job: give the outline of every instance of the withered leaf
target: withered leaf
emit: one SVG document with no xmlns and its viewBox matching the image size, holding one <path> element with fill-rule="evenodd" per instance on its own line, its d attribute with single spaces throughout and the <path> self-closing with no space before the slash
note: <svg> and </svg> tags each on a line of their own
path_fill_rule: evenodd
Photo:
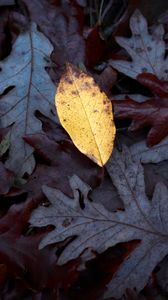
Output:
<svg viewBox="0 0 168 300">
<path fill-rule="evenodd" d="M 125 210 L 112 213 L 108 211 L 100 204 L 89 201 L 87 197 L 89 187 L 75 175 L 69 180 L 74 193 L 74 199 L 72 200 L 59 191 L 45 186 L 42 188 L 44 193 L 51 203 L 50 207 L 39 207 L 31 214 L 30 223 L 34 226 L 42 227 L 51 224 L 56 228 L 48 234 L 40 243 L 40 249 L 49 244 L 62 241 L 70 237 L 74 237 L 61 254 L 59 258 L 59 264 L 63 264 L 70 260 L 79 256 L 86 248 L 95 250 L 99 253 L 116 244 L 133 240 L 139 240 L 138 244 L 120 267 L 107 287 L 107 291 L 104 297 L 121 297 L 127 288 L 136 288 L 138 292 L 145 286 L 152 271 L 159 261 L 161 261 L 168 252 L 168 232 L 167 228 L 168 222 L 168 208 L 167 204 L 168 198 L 168 191 L 166 186 L 162 183 L 158 183 L 155 188 L 152 201 L 150 202 L 147 197 L 145 191 L 143 168 L 140 163 L 134 163 L 127 148 L 121 153 L 114 151 L 113 156 L 107 166 L 108 171 L 124 204 Z M 79 189 L 83 195 L 84 207 L 82 210 L 79 201 Z"/>
<path fill-rule="evenodd" d="M 12 124 L 10 131 L 10 145 L 9 158 L 7 162 L 7 167 L 16 172 L 22 174 L 25 172 L 31 173 L 34 167 L 33 149 L 22 139 L 23 135 L 36 133 L 41 131 L 42 124 L 34 115 L 36 109 L 40 111 L 52 119 L 53 117 L 51 110 L 55 111 L 54 104 L 54 97 L 55 87 L 45 69 L 49 60 L 48 56 L 51 54 L 53 48 L 51 44 L 43 34 L 38 31 L 35 24 L 33 23 L 28 31 L 21 33 L 13 46 L 12 52 L 7 58 L 0 62 L 1 73 L 0 86 L 0 94 L 2 94 L 2 98 L 0 104 L 0 109 L 1 127 L 4 128 Z"/>
<path fill-rule="evenodd" d="M 153 163 L 158 163 L 168 159 L 168 137 L 167 137 L 158 144 L 153 146 L 152 148 L 147 146 L 145 141 L 143 141 L 133 144 L 130 148 L 131 153 L 134 160 L 140 160 L 142 164 Z"/>
<path fill-rule="evenodd" d="M 168 57 L 165 58 L 166 45 L 163 39 L 164 32 L 164 28 L 161 24 L 156 27 L 152 34 L 149 34 L 146 20 L 139 10 L 135 10 L 135 11 L 130 19 L 130 26 L 132 33 L 132 37 L 130 38 L 117 37 L 116 40 L 118 44 L 126 50 L 131 57 L 132 61 L 117 60 L 112 60 L 111 64 L 114 68 L 128 76 L 129 76 L 135 79 L 140 74 L 145 72 L 152 73 L 158 77 L 159 79 L 166 80 L 168 79 Z"/>
<path fill-rule="evenodd" d="M 158 143 L 168 135 L 168 129 L 167 125 L 168 119 L 168 82 L 159 80 L 155 75 L 148 73 L 145 73 L 138 75 L 137 80 L 146 87 L 150 89 L 153 94 L 153 96 L 147 100 L 139 103 L 131 99 L 126 100 L 122 101 L 117 100 L 113 101 L 114 107 L 115 117 L 121 119 L 125 119 L 127 118 L 132 120 L 131 124 L 128 129 L 131 131 L 135 131 L 142 128 L 146 127 L 150 127 L 147 137 L 147 145 L 152 146 Z"/>
</svg>

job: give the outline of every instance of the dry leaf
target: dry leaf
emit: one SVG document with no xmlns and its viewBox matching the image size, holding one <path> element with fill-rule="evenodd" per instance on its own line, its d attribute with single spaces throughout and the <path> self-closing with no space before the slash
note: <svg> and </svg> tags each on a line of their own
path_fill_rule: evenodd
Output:
<svg viewBox="0 0 168 300">
<path fill-rule="evenodd" d="M 4 128 L 12 124 L 10 131 L 10 145 L 9 158 L 6 165 L 9 169 L 21 174 L 25 172 L 31 173 L 34 167 L 33 149 L 23 141 L 23 135 L 39 133 L 42 126 L 40 120 L 36 118 L 34 114 L 37 109 L 52 119 L 53 117 L 51 110 L 55 111 L 54 104 L 54 99 L 55 87 L 45 69 L 46 66 L 53 48 L 51 44 L 44 35 L 37 30 L 35 22 L 33 23 L 29 30 L 20 34 L 13 46 L 12 52 L 7 58 L 0 62 L 1 77 L 0 82 L 0 93 L 2 96 L 0 103 L 0 114 L 1 122 L 0 126 Z"/>
<path fill-rule="evenodd" d="M 168 82 L 159 80 L 155 75 L 147 73 L 142 74 L 138 75 L 137 80 L 152 92 L 153 95 L 149 97 L 146 101 L 139 103 L 131 98 L 127 98 L 127 100 L 123 101 L 113 101 L 115 116 L 118 119 L 127 119 L 132 120 L 128 128 L 129 131 L 136 131 L 143 128 L 149 128 L 149 131 L 147 135 L 147 145 L 150 146 L 156 145 L 158 143 L 168 135 L 168 129 L 167 125 L 168 121 Z"/>
<path fill-rule="evenodd" d="M 56 96 L 56 105 L 59 118 L 62 125 L 69 134 L 77 148 L 100 166 L 104 165 L 110 157 L 113 147 L 116 129 L 113 120 L 112 105 L 105 93 L 101 91 L 92 77 L 82 72 L 72 65 L 68 64 L 59 84 Z"/>
<path fill-rule="evenodd" d="M 75 175 L 71 177 L 70 182 L 74 195 L 73 200 L 65 195 L 60 191 L 46 186 L 43 188 L 43 192 L 50 201 L 51 205 L 47 207 L 41 206 L 34 210 L 31 217 L 30 222 L 33 226 L 44 227 L 42 226 L 53 225 L 56 227 L 40 242 L 40 249 L 47 245 L 65 240 L 71 237 L 74 237 L 61 254 L 58 261 L 59 264 L 63 264 L 74 258 L 78 257 L 86 249 L 88 249 L 87 258 L 92 257 L 92 249 L 100 253 L 113 246 L 119 243 L 135 240 L 139 240 L 138 244 L 125 260 L 116 272 L 108 286 L 105 298 L 112 296 L 119 299 L 128 287 L 131 289 L 136 288 L 138 292 L 145 286 L 151 273 L 155 267 L 168 253 L 168 231 L 167 227 L 168 223 L 167 211 L 168 191 L 167 187 L 161 182 L 157 183 L 153 195 L 152 202 L 147 197 L 145 191 L 144 174 L 142 165 L 138 162 L 134 163 L 129 151 L 125 147 L 122 153 L 114 151 L 112 158 L 107 165 L 108 171 L 119 194 L 124 205 L 124 211 L 110 212 L 104 208 L 101 204 L 89 201 L 87 195 L 90 188 Z M 79 190 L 83 199 L 83 210 L 80 206 Z"/>
<path fill-rule="evenodd" d="M 165 58 L 166 45 L 163 39 L 164 29 L 162 25 L 158 25 L 155 29 L 152 34 L 149 34 L 146 20 L 140 12 L 139 10 L 136 10 L 130 19 L 130 26 L 132 33 L 132 37 L 130 38 L 117 37 L 116 39 L 117 43 L 127 51 L 132 59 L 132 61 L 115 60 L 111 61 L 111 65 L 120 72 L 135 79 L 140 74 L 146 72 L 156 75 L 159 79 L 166 80 L 168 79 L 168 57 Z"/>
<path fill-rule="evenodd" d="M 168 160 L 168 137 L 167 137 L 158 144 L 153 146 L 154 147 L 150 148 L 147 146 L 145 141 L 142 141 L 134 144 L 130 147 L 130 151 L 134 160 L 140 160 L 142 164 L 154 163 L 158 163 L 165 160 Z"/>
</svg>

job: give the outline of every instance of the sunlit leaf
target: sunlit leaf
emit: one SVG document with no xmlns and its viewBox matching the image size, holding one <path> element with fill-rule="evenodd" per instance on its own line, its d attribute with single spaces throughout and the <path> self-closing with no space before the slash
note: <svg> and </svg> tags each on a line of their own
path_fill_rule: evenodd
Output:
<svg viewBox="0 0 168 300">
<path fill-rule="evenodd" d="M 68 63 L 66 70 L 61 79 L 57 90 L 56 99 L 56 105 L 61 124 L 69 134 L 77 148 L 91 159 L 101 166 L 105 164 L 109 158 L 112 152 L 116 129 L 113 120 L 112 105 L 105 93 L 101 91 L 95 82 L 92 77 L 82 72 Z"/>
</svg>

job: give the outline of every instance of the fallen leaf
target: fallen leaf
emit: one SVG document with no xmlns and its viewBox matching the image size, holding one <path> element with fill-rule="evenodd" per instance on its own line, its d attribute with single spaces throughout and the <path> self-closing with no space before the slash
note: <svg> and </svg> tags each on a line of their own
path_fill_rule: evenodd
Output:
<svg viewBox="0 0 168 300">
<path fill-rule="evenodd" d="M 43 131 L 51 141 L 60 142 L 64 140 L 64 141 L 66 140 L 70 141 L 70 139 L 68 135 L 64 129 L 61 125 L 56 123 L 42 114 L 40 113 L 38 113 L 37 117 L 42 123 L 42 127 Z"/>
<path fill-rule="evenodd" d="M 123 101 L 116 101 L 118 100 L 113 101 L 115 117 L 119 119 L 132 119 L 132 122 L 128 129 L 131 131 L 136 131 L 140 129 L 148 126 L 153 127 L 149 131 L 147 138 L 147 145 L 152 146 L 158 143 L 168 135 L 168 129 L 167 125 L 168 119 L 168 108 L 167 101 L 164 100 L 159 103 L 156 99 L 146 101 L 142 103 L 138 103 L 131 99 Z"/>
<path fill-rule="evenodd" d="M 92 77 L 82 72 L 68 63 L 66 70 L 61 79 L 57 90 L 55 102 L 59 118 L 62 125 L 69 134 L 77 148 L 100 166 L 104 165 L 110 157 L 113 147 L 116 129 L 113 120 L 112 106 L 110 101 L 104 92 L 102 92 L 94 81 Z"/>
<path fill-rule="evenodd" d="M 75 270 L 79 262 L 74 261 L 63 266 L 58 266 L 57 263 L 56 249 L 53 247 L 44 249 L 41 251 L 38 250 L 38 244 L 45 232 L 41 233 L 29 235 L 24 235 L 24 234 L 30 214 L 35 205 L 32 200 L 25 203 L 11 206 L 8 212 L 4 217 L 0 219 L 0 264 L 5 264 L 8 278 L 18 278 L 24 283 L 26 283 L 26 287 L 30 289 L 42 290 L 43 288 L 50 287 L 56 288 L 58 286 L 66 286 L 76 279 L 77 275 Z"/>
<path fill-rule="evenodd" d="M 135 131 L 142 128 L 146 127 L 150 127 L 147 137 L 147 145 L 152 146 L 158 143 L 168 135 L 168 129 L 167 125 L 168 119 L 168 82 L 162 81 L 152 74 L 146 73 L 138 75 L 137 80 L 146 87 L 150 89 L 153 94 L 153 97 L 149 98 L 149 100 L 139 103 L 131 99 L 126 100 L 122 101 L 117 100 L 113 101 L 114 107 L 115 117 L 121 119 L 126 119 L 124 118 L 132 119 L 131 125 L 129 127 L 129 131 Z"/>
<path fill-rule="evenodd" d="M 67 61 L 77 65 L 77 64 L 84 63 L 85 57 L 85 43 L 84 39 L 82 35 L 84 23 L 84 12 L 83 8 L 79 6 L 84 1 L 80 1 L 78 6 L 74 3 L 77 1 L 55 1 L 41 0 L 39 3 L 39 0 L 23 0 L 27 7 L 29 11 L 32 20 L 38 25 L 40 29 L 45 35 L 52 43 L 54 47 L 52 55 L 52 59 L 56 65 L 54 77 L 54 81 L 58 81 L 63 70 L 64 70 L 64 66 Z"/>
<path fill-rule="evenodd" d="M 111 90 L 115 83 L 116 83 L 117 79 L 117 73 L 112 67 L 107 65 L 107 66 L 100 74 L 96 74 L 95 72 L 94 77 L 95 81 L 96 81 L 101 89 L 109 96 L 110 96 Z"/>
<path fill-rule="evenodd" d="M 106 47 L 106 42 L 101 36 L 100 30 L 100 26 L 99 25 L 95 25 L 90 31 L 86 39 L 86 63 L 88 67 L 92 67 L 98 63 L 102 57 L 105 51 Z M 96 52 L 95 50 L 96 48 Z"/>
<path fill-rule="evenodd" d="M 168 57 L 165 58 L 166 45 L 163 39 L 164 33 L 164 29 L 161 24 L 156 27 L 152 34 L 149 34 L 146 20 L 140 12 L 139 10 L 136 10 L 130 19 L 130 26 L 132 33 L 132 37 L 130 38 L 117 37 L 116 39 L 117 43 L 127 51 L 130 56 L 132 60 L 131 61 L 117 60 L 112 60 L 111 65 L 120 72 L 124 73 L 127 76 L 131 77 L 135 79 L 140 74 L 146 72 L 156 75 L 159 79 L 166 80 L 168 79 Z"/>
<path fill-rule="evenodd" d="M 54 140 L 55 133 L 59 132 L 52 129 L 48 134 L 30 135 L 25 138 L 26 142 L 33 147 L 38 155 L 38 157 L 42 159 L 44 163 L 37 164 L 36 169 L 29 178 L 27 183 L 22 187 L 24 191 L 26 191 L 35 198 L 39 199 L 43 198 L 42 189 L 41 189 L 43 184 L 49 185 L 50 187 L 54 187 L 61 190 L 72 198 L 73 194 L 71 188 L 69 184 L 69 179 L 74 173 L 87 182 L 92 188 L 100 184 L 103 174 L 102 169 L 95 164 L 85 156 L 75 147 L 71 141 L 67 140 L 60 140 L 59 143 Z M 62 134 L 60 135 L 61 139 L 62 139 Z M 52 132 L 52 135 L 49 134 Z M 51 139 L 48 137 L 51 136 Z"/>
<path fill-rule="evenodd" d="M 27 173 L 31 173 L 35 164 L 33 156 L 33 148 L 26 144 L 22 139 L 23 135 L 36 133 L 41 131 L 41 122 L 36 118 L 34 114 L 37 109 L 52 119 L 53 117 L 51 110 L 55 111 L 54 106 L 54 97 L 55 87 L 45 69 L 49 60 L 48 56 L 52 53 L 52 46 L 45 36 L 38 31 L 35 24 L 32 24 L 29 30 L 19 35 L 13 47 L 11 54 L 5 60 L 0 62 L 1 73 L 0 90 L 2 97 L 0 104 L 1 127 L 4 128 L 12 124 L 10 131 L 10 145 L 9 158 L 6 164 L 8 168 L 20 174 Z"/>
<path fill-rule="evenodd" d="M 158 144 L 153 146 L 154 147 L 150 148 L 147 146 L 145 141 L 142 141 L 134 144 L 130 147 L 130 151 L 134 160 L 140 160 L 142 164 L 153 163 L 158 163 L 168 159 L 168 137 L 167 137 Z"/>
<path fill-rule="evenodd" d="M 124 204 L 125 210 L 112 213 L 108 211 L 100 204 L 89 201 L 87 197 L 90 188 L 75 175 L 69 180 L 74 193 L 74 200 L 70 199 L 58 190 L 43 186 L 43 192 L 50 201 L 51 205 L 47 207 L 39 207 L 33 211 L 30 220 L 31 225 L 39 227 L 53 224 L 56 228 L 49 233 L 43 238 L 40 244 L 40 249 L 50 244 L 66 240 L 68 238 L 73 237 L 59 257 L 58 263 L 63 264 L 72 259 L 76 258 L 87 248 L 91 255 L 93 249 L 99 253 L 119 243 L 135 240 L 139 240 L 139 243 L 118 269 L 108 286 L 104 298 L 113 296 L 119 298 L 124 294 L 127 288 L 141 290 L 146 284 L 150 275 L 154 268 L 165 256 L 168 252 L 167 210 L 168 190 L 166 186 L 162 183 L 158 183 L 155 188 L 152 201 L 149 201 L 145 193 L 145 185 L 144 181 L 143 168 L 140 163 L 134 163 L 128 150 L 126 149 L 121 153 L 114 151 L 112 160 L 107 165 L 107 169 L 120 196 Z M 79 194 L 79 190 L 83 196 L 83 210 L 80 205 Z M 89 252 L 86 258 L 89 259 Z"/>
</svg>

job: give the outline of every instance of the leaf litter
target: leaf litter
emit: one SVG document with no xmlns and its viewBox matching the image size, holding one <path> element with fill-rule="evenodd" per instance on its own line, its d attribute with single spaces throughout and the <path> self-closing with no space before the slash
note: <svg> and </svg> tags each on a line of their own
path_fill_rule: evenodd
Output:
<svg viewBox="0 0 168 300">
<path fill-rule="evenodd" d="M 117 16 L 117 6 L 112 4 L 110 13 L 106 14 L 106 0 L 101 8 L 104 18 L 102 24 L 96 24 L 100 1 L 96 8 L 86 1 L 30 1 L 24 0 L 11 7 L 0 7 L 2 29 L 0 33 L 0 94 L 0 105 L 1 125 L 0 134 L 1 170 L 0 191 L 1 198 L 0 209 L 0 279 L 1 289 L 0 296 L 5 299 L 22 299 L 33 298 L 77 300 L 87 298 L 87 300 L 114 299 L 157 299 L 165 300 L 166 272 L 166 260 L 162 259 L 167 255 L 167 203 L 168 197 L 167 152 L 167 75 L 166 38 L 167 28 L 156 24 L 148 28 L 147 21 L 143 15 L 146 8 L 141 7 L 142 12 L 136 10 L 130 19 L 132 38 L 116 38 L 122 48 L 117 48 L 112 40 L 115 35 L 110 14 Z M 99 87 L 112 99 L 117 136 L 112 157 L 105 167 L 101 168 L 91 161 L 76 148 L 70 138 L 59 124 L 54 111 L 54 96 L 58 81 L 67 62 L 71 62 L 95 78 Z M 127 21 L 123 23 L 124 14 L 129 15 L 130 6 L 138 7 L 138 1 L 128 1 L 121 13 L 119 22 L 115 25 L 122 37 L 128 35 Z M 22 22 L 22 18 L 36 22 L 24 27 Z M 157 276 L 158 262 L 163 261 L 159 266 L 164 280 Z M 127 128 L 134 129 L 128 140 L 126 134 Z M 102 40 L 108 31 L 113 33 L 109 39 Z M 11 13 L 17 20 L 17 28 L 12 22 Z M 22 70 L 15 76 L 15 70 Z M 97 55 L 94 54 L 95 48 L 97 44 Z M 100 29 L 94 34 L 95 27 Z M 33 75 L 30 81 L 30 69 Z M 87 217 L 87 224 L 82 224 Z"/>
<path fill-rule="evenodd" d="M 53 224 L 56 228 L 48 234 L 40 243 L 40 249 L 49 244 L 65 240 L 69 237 L 77 237 L 65 248 L 60 257 L 58 263 L 63 264 L 70 260 L 79 256 L 85 249 L 90 248 L 100 253 L 113 246 L 119 243 L 134 240 L 140 240 L 140 243 L 124 262 L 108 285 L 105 296 L 121 297 L 128 286 L 133 289 L 135 286 L 138 291 L 144 287 L 154 267 L 164 258 L 167 253 L 168 242 L 167 223 L 167 210 L 168 192 L 167 187 L 160 183 L 156 185 L 151 204 L 147 197 L 146 198 L 143 169 L 140 163 L 134 163 L 127 148 L 121 155 L 116 151 L 113 156 L 107 167 L 109 173 L 124 204 L 125 210 L 112 213 L 108 212 L 102 205 L 90 202 L 87 197 L 89 190 L 87 185 L 74 175 L 69 181 L 74 192 L 74 202 L 58 190 L 51 189 L 45 185 L 42 190 L 52 204 L 48 207 L 38 207 L 32 214 L 30 220 L 31 225 L 41 227 Z M 77 190 L 81 191 L 84 198 L 84 210 L 81 209 Z"/>
</svg>

